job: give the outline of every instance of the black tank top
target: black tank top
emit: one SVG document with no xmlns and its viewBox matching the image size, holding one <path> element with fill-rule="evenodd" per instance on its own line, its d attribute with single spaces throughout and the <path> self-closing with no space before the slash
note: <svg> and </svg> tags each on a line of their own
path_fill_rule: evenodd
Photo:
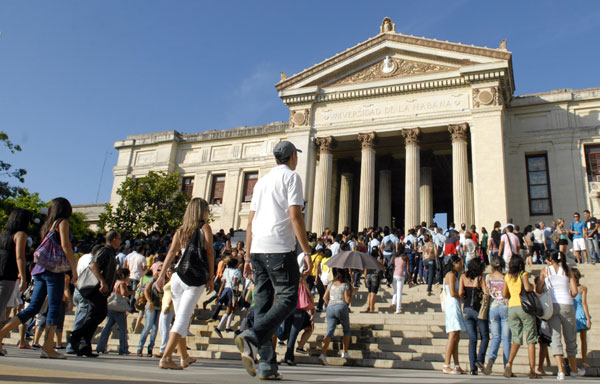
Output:
<svg viewBox="0 0 600 384">
<path fill-rule="evenodd" d="M 482 291 L 480 287 L 471 287 L 465 286 L 464 307 L 472 307 L 475 311 L 479 311 L 481 307 Z"/>
</svg>

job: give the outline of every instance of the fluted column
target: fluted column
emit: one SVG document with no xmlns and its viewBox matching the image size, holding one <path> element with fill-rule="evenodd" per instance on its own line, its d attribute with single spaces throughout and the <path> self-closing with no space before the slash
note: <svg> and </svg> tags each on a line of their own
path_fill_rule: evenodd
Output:
<svg viewBox="0 0 600 384">
<path fill-rule="evenodd" d="M 420 222 L 426 222 L 429 226 L 432 222 L 433 218 L 433 210 L 432 171 L 432 167 L 428 166 L 421 167 L 420 194 L 419 192 L 420 200 Z"/>
<path fill-rule="evenodd" d="M 391 192 L 392 194 L 391 185 L 391 179 L 392 171 L 387 169 L 385 170 L 379 170 L 379 187 L 378 210 L 378 226 L 382 227 L 382 228 L 386 226 L 391 227 Z"/>
<path fill-rule="evenodd" d="M 341 175 L 340 190 L 340 202 L 339 206 L 338 227 L 338 233 L 342 232 L 346 226 L 350 227 L 352 218 L 352 187 L 353 177 L 352 173 L 343 172 Z"/>
<path fill-rule="evenodd" d="M 375 169 L 375 152 L 374 148 L 375 132 L 369 133 L 358 133 L 358 139 L 361 143 L 362 148 L 361 153 L 361 173 L 359 206 L 358 229 L 360 231 L 374 225 Z"/>
<path fill-rule="evenodd" d="M 452 163 L 453 185 L 453 199 L 454 221 L 458 227 L 463 223 L 467 224 L 469 220 L 469 198 L 470 194 L 468 188 L 469 181 L 468 170 L 468 153 L 467 149 L 468 137 L 468 124 L 466 123 L 448 125 L 452 140 Z"/>
<path fill-rule="evenodd" d="M 334 144 L 333 137 L 315 138 L 315 143 L 319 149 L 319 161 L 316 172 L 316 179 L 314 197 L 314 205 L 312 227 L 312 231 L 320 235 L 329 223 L 331 199 L 332 171 L 333 156 L 331 150 Z"/>
<path fill-rule="evenodd" d="M 419 144 L 420 128 L 408 129 L 400 131 L 405 140 L 406 160 L 405 187 L 405 213 L 404 230 L 406 231 L 419 223 L 420 201 L 419 195 L 420 185 L 420 149 Z"/>
</svg>

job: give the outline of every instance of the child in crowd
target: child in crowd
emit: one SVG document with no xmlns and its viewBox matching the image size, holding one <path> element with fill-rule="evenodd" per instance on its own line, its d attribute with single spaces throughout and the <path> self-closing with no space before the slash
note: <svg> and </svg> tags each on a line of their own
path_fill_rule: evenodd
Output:
<svg viewBox="0 0 600 384">
<path fill-rule="evenodd" d="M 238 267 L 238 258 L 231 258 L 227 264 L 227 267 L 223 274 L 221 287 L 219 291 L 219 298 L 218 305 L 226 307 L 226 312 L 221 319 L 219 325 L 215 327 L 215 331 L 221 338 L 224 327 L 227 332 L 234 332 L 231 328 L 231 323 L 234 316 L 234 297 L 237 292 L 238 286 L 242 279 L 242 275 Z"/>
<path fill-rule="evenodd" d="M 580 336 L 583 368 L 587 368 L 591 367 L 587 363 L 587 332 L 591 327 L 591 318 L 587 302 L 587 292 L 588 290 L 586 286 L 580 284 L 580 280 L 582 276 L 580 272 L 577 268 L 572 268 L 572 272 L 577 284 L 577 294 L 574 300 L 576 315 L 576 323 L 577 331 Z"/>
</svg>

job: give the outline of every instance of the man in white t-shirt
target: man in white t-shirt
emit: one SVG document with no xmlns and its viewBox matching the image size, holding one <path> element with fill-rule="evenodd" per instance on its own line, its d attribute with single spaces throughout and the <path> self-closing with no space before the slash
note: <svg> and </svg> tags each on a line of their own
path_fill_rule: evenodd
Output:
<svg viewBox="0 0 600 384">
<path fill-rule="evenodd" d="M 126 258 L 126 265 L 130 272 L 130 278 L 131 290 L 136 291 L 138 285 L 142 278 L 147 267 L 146 258 L 144 255 L 145 251 L 145 247 L 142 245 L 137 245 L 134 250 Z M 137 295 L 132 295 L 130 301 L 130 310 L 131 312 L 135 311 L 135 296 Z"/>
<path fill-rule="evenodd" d="M 335 239 L 335 241 L 331 244 L 330 249 L 332 253 L 332 257 L 336 255 L 340 252 L 342 239 L 342 236 L 338 234 Z"/>
<path fill-rule="evenodd" d="M 299 175 L 294 171 L 298 163 L 298 150 L 291 142 L 281 141 L 275 147 L 273 151 L 277 165 L 266 175 L 259 179 L 254 188 L 249 214 L 246 241 L 246 245 L 250 252 L 255 281 L 254 300 L 254 325 L 235 338 L 235 343 L 241 353 L 242 363 L 249 374 L 254 377 L 257 373 L 254 360 L 257 352 L 260 356 L 258 374 L 260 379 L 275 380 L 281 379 L 272 342 L 272 336 L 281 323 L 295 310 L 298 298 L 298 290 L 300 274 L 295 252 L 297 239 L 305 257 L 304 263 L 305 271 L 312 271 L 311 251 L 308 241 L 302 212 L 304 204 L 302 182 Z"/>
<path fill-rule="evenodd" d="M 509 264 L 513 254 L 519 255 L 520 246 L 520 242 L 518 237 L 513 233 L 514 226 L 508 224 L 505 228 L 506 233 L 501 236 L 499 251 L 499 255 L 503 255 L 502 256 L 505 262 L 505 271 L 508 271 Z"/>
</svg>

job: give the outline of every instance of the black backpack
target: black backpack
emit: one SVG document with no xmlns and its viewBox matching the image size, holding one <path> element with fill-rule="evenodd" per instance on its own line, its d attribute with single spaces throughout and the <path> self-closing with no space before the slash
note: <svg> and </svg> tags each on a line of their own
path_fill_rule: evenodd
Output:
<svg viewBox="0 0 600 384">
<path fill-rule="evenodd" d="M 204 247 L 205 238 L 201 228 L 205 222 L 201 222 L 198 227 L 194 232 L 185 250 L 179 263 L 176 268 L 176 272 L 178 276 L 183 282 L 189 286 L 201 286 L 206 284 L 209 275 L 206 254 Z"/>
</svg>

